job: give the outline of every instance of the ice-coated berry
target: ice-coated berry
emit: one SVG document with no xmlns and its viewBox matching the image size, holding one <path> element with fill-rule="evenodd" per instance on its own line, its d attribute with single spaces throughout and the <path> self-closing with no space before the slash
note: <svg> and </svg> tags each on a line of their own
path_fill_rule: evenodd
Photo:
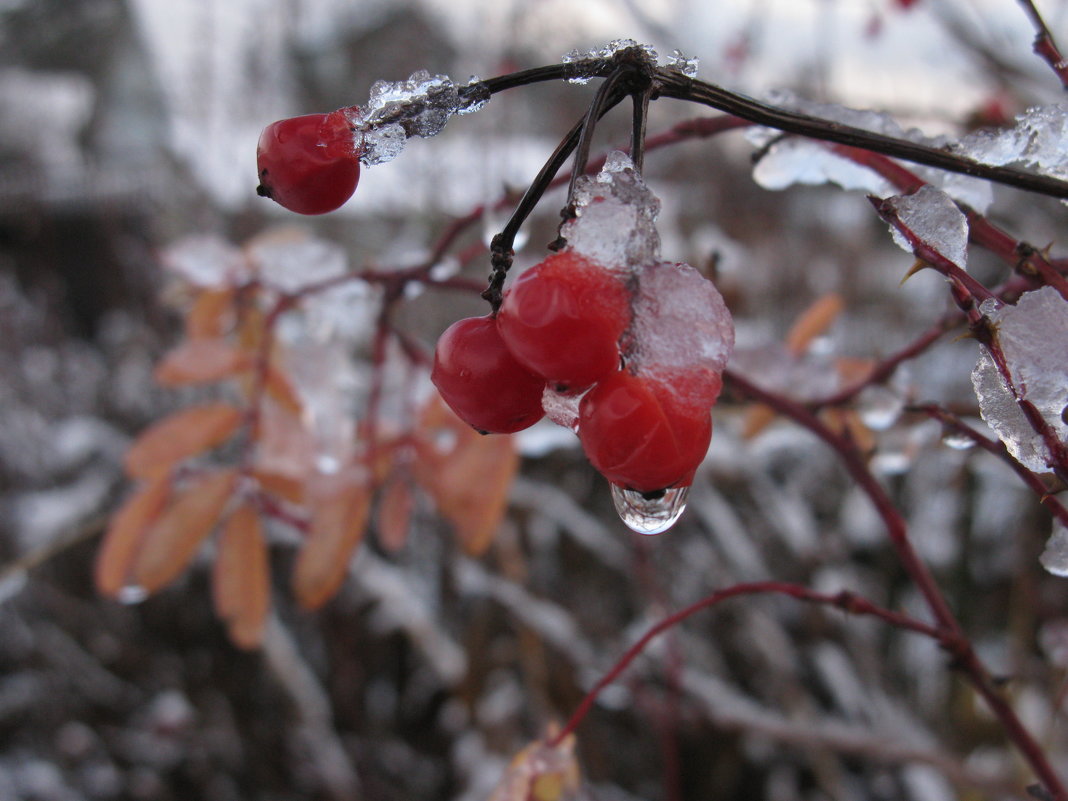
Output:
<svg viewBox="0 0 1068 801">
<path fill-rule="evenodd" d="M 592 465 L 613 484 L 644 493 L 689 484 L 710 443 L 712 428 L 710 409 L 677 402 L 672 386 L 621 370 L 597 384 L 583 398 L 580 405 L 578 431 L 583 448 Z"/>
<path fill-rule="evenodd" d="M 271 198 L 287 209 L 301 214 L 314 215 L 333 211 L 345 203 L 355 191 L 360 173 L 358 156 L 353 145 L 353 134 L 341 111 L 325 114 L 314 114 L 280 120 L 269 125 L 262 131 L 257 148 L 257 161 L 260 184 L 257 190 L 260 195 Z"/>
<path fill-rule="evenodd" d="M 462 420 L 483 433 L 511 433 L 531 426 L 544 415 L 541 402 L 545 381 L 520 365 L 504 345 L 493 316 L 462 319 L 450 326 L 439 338 L 435 352 L 431 378 L 443 399 Z"/>
<path fill-rule="evenodd" d="M 498 316 L 498 325 L 506 345 L 520 363 L 558 389 L 575 391 L 588 387 L 619 369 L 619 340 L 629 321 L 629 297 L 624 275 L 593 262 L 571 251 L 566 250 L 552 255 L 520 276 L 505 297 Z"/>
</svg>

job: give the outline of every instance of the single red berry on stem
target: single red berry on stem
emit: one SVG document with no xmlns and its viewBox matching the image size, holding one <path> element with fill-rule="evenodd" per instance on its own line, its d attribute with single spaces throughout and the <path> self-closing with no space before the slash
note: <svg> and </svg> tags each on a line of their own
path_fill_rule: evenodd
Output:
<svg viewBox="0 0 1068 801">
<path fill-rule="evenodd" d="M 543 416 L 541 401 L 545 382 L 519 364 L 504 345 L 493 316 L 462 319 L 450 326 L 439 338 L 435 351 L 431 379 L 443 399 L 462 420 L 483 433 L 511 433 L 531 426 Z"/>
<path fill-rule="evenodd" d="M 565 249 L 520 275 L 505 297 L 498 316 L 498 326 L 509 349 L 519 362 L 557 388 L 575 391 L 588 387 L 619 369 L 619 341 L 629 321 L 629 297 L 624 276 Z"/>
<path fill-rule="evenodd" d="M 355 191 L 360 175 L 358 156 L 353 145 L 353 133 L 341 110 L 327 114 L 314 114 L 281 120 L 268 125 L 261 134 L 257 149 L 257 161 L 260 184 L 257 191 L 260 195 L 271 198 L 287 209 L 301 214 L 314 215 L 330 212 L 344 204 Z"/>
<path fill-rule="evenodd" d="M 614 484 L 641 492 L 652 492 L 670 487 L 688 485 L 708 449 L 712 431 L 711 415 L 707 408 L 698 409 L 689 404 L 680 404 L 673 396 L 673 387 L 621 370 L 599 383 L 582 398 L 579 411 L 579 436 L 586 455 L 595 468 Z"/>
</svg>

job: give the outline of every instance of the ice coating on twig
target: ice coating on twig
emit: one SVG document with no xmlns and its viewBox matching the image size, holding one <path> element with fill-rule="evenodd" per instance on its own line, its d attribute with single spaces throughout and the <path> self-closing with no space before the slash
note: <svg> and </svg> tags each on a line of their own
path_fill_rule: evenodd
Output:
<svg viewBox="0 0 1068 801">
<path fill-rule="evenodd" d="M 895 196 L 888 199 L 887 203 L 895 212 L 899 222 L 926 245 L 963 270 L 967 268 L 967 247 L 969 226 L 966 217 L 946 193 L 930 185 L 925 185 L 912 194 Z M 895 242 L 906 252 L 912 253 L 914 249 L 909 241 L 894 224 L 889 227 Z"/>
<path fill-rule="evenodd" d="M 639 48 L 643 51 L 650 61 L 655 63 L 657 56 L 655 49 L 648 45 L 639 43 L 633 39 L 625 38 L 614 40 L 601 47 L 583 51 L 575 49 L 564 55 L 560 61 L 565 64 L 571 64 L 575 66 L 566 79 L 569 83 L 578 84 L 586 84 L 595 76 L 599 63 L 614 56 L 619 52 L 631 48 Z"/>
<path fill-rule="evenodd" d="M 998 435 L 1009 451 L 1021 464 L 1037 472 L 1049 472 L 1050 453 L 1040 434 L 1036 432 L 1019 406 L 1018 399 L 1032 404 L 1060 442 L 1068 441 L 1068 428 L 1062 416 L 1068 401 L 1068 303 L 1050 286 L 1023 294 L 1015 305 L 998 306 L 989 300 L 981 308 L 994 327 L 996 344 L 1003 354 L 1012 382 L 1012 389 L 1008 386 L 987 348 L 982 350 L 972 378 L 982 417 Z"/>
<path fill-rule="evenodd" d="M 796 183 L 814 185 L 831 182 L 847 190 L 859 190 L 882 198 L 894 193 L 893 186 L 874 171 L 857 164 L 847 157 L 836 154 L 827 143 L 784 134 L 772 128 L 754 127 L 747 130 L 746 136 L 756 147 L 765 149 L 753 170 L 754 180 L 766 189 L 779 190 Z M 939 148 L 952 146 L 946 137 L 928 137 L 916 128 L 904 129 L 889 115 L 883 112 L 855 109 L 836 104 L 808 101 L 787 90 L 775 90 L 763 98 L 769 105 L 892 137 Z M 908 168 L 925 181 L 941 188 L 953 198 L 983 212 L 989 207 L 993 197 L 990 185 L 984 180 L 911 164 Z"/>
<path fill-rule="evenodd" d="M 381 164 L 394 158 L 403 150 L 406 139 L 413 136 L 428 137 L 441 133 L 451 116 L 471 113 L 482 108 L 489 99 L 489 92 L 477 77 L 472 77 L 467 84 L 457 85 L 446 75 L 432 75 L 424 69 L 413 73 L 407 80 L 391 82 L 379 80 L 372 85 L 367 103 L 361 108 L 346 109 L 346 116 L 362 138 L 358 148 L 363 163 L 367 165 Z"/>
<path fill-rule="evenodd" d="M 1001 166 L 1017 163 L 1030 167 L 1043 174 L 1059 178 L 1068 178 L 1068 111 L 1060 105 L 1036 106 L 1017 116 L 1013 127 L 999 130 L 985 129 L 973 132 L 952 148 L 955 152 L 992 166 Z"/>
<path fill-rule="evenodd" d="M 1040 557 L 1040 562 L 1045 569 L 1054 575 L 1062 577 L 1068 577 L 1068 531 L 1059 520 L 1054 520 L 1053 530 Z"/>
<path fill-rule="evenodd" d="M 664 65 L 665 67 L 679 72 L 689 78 L 696 78 L 698 73 L 699 61 L 697 57 L 689 57 L 685 55 L 678 49 L 674 49 L 671 56 L 667 60 Z"/>
<path fill-rule="evenodd" d="M 567 241 L 570 248 L 596 262 L 609 267 L 633 267 L 658 261 L 660 241 L 655 225 L 661 202 L 646 186 L 627 155 L 615 150 L 608 157 L 603 168 L 597 176 L 582 176 L 576 185 L 574 200 L 575 217 L 562 227 L 561 234 Z"/>
</svg>

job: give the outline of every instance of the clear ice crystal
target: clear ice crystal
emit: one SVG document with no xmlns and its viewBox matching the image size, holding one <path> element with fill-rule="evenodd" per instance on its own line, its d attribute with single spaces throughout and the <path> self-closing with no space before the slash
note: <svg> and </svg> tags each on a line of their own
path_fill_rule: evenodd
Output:
<svg viewBox="0 0 1068 801">
<path fill-rule="evenodd" d="M 1047 542 L 1043 552 L 1040 557 L 1040 562 L 1045 569 L 1052 574 L 1061 577 L 1068 577 L 1068 531 L 1059 520 L 1055 520 L 1052 533 Z"/>
<path fill-rule="evenodd" d="M 669 69 L 677 71 L 689 78 L 697 78 L 699 62 L 697 57 L 686 57 L 680 50 L 675 49 L 664 65 Z"/>
<path fill-rule="evenodd" d="M 872 431 L 883 431 L 892 427 L 900 417 L 905 407 L 905 401 L 899 394 L 888 387 L 879 385 L 873 385 L 865 388 L 857 398 L 857 411 L 862 423 Z"/>
<path fill-rule="evenodd" d="M 946 193 L 930 185 L 926 185 L 910 195 L 900 195 L 890 198 L 888 202 L 896 212 L 899 220 L 923 242 L 944 257 L 962 269 L 967 269 L 967 248 L 969 227 L 966 217 Z M 907 240 L 895 226 L 891 225 L 891 232 L 896 243 L 904 250 L 911 253 L 913 249 Z"/>
<path fill-rule="evenodd" d="M 577 432 L 578 428 L 579 410 L 582 394 L 566 394 L 557 392 L 549 386 L 545 387 L 542 398 L 542 406 L 548 418 L 558 425 Z"/>
<path fill-rule="evenodd" d="M 1017 163 L 1036 169 L 1040 173 L 1059 178 L 1068 178 L 1068 110 L 1058 104 L 1034 107 L 1017 116 L 1013 127 L 999 130 L 983 129 L 968 135 L 952 148 L 955 152 L 989 165 L 1000 166 Z"/>
<path fill-rule="evenodd" d="M 368 166 L 384 163 L 396 157 L 403 149 L 406 139 L 413 136 L 430 137 L 439 134 L 453 115 L 472 113 L 481 109 L 489 100 L 490 92 L 478 78 L 473 76 L 467 84 L 457 85 L 446 75 L 432 75 L 425 70 L 419 70 L 403 81 L 377 81 L 371 86 L 369 98 L 364 107 L 346 110 L 348 119 L 360 132 L 362 139 L 360 146 L 361 161 Z"/>
<path fill-rule="evenodd" d="M 654 48 L 645 44 L 640 44 L 631 38 L 625 38 L 612 41 L 601 47 L 585 51 L 573 50 L 563 56 L 561 62 L 575 65 L 566 78 L 567 82 L 574 84 L 587 84 L 594 76 L 601 62 L 612 57 L 621 51 L 631 48 L 640 48 L 651 62 L 656 63 L 657 54 Z"/>
<path fill-rule="evenodd" d="M 595 177 L 584 176 L 577 182 L 574 199 L 576 216 L 562 227 L 561 233 L 573 250 L 605 266 L 626 268 L 658 261 L 660 241 L 655 225 L 661 202 L 646 186 L 627 155 L 619 151 L 610 153 L 602 170 Z"/>
<path fill-rule="evenodd" d="M 634 532 L 645 535 L 653 535 L 662 533 L 672 527 L 685 511 L 690 486 L 670 488 L 650 498 L 639 492 L 623 488 L 613 484 L 610 488 L 614 506 L 622 521 Z"/>
<path fill-rule="evenodd" d="M 1004 356 L 1012 382 L 1012 388 L 1008 385 L 987 349 L 982 350 L 972 378 L 982 417 L 998 435 L 1010 452 L 1021 464 L 1037 472 L 1049 472 L 1050 454 L 1041 436 L 1035 432 L 1017 402 L 1017 398 L 1031 403 L 1061 442 L 1068 441 L 1068 426 L 1062 417 L 1068 401 L 1068 303 L 1050 286 L 1023 294 L 1015 305 L 998 306 L 988 302 L 981 307 L 994 326 L 996 341 Z"/>
</svg>

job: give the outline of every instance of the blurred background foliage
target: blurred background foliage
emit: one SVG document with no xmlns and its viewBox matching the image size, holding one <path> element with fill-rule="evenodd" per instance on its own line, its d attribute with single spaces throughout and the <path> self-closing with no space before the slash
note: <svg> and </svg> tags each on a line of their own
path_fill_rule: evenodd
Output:
<svg viewBox="0 0 1068 801">
<path fill-rule="evenodd" d="M 688 513 L 674 532 L 648 541 L 629 534 L 612 515 L 607 490 L 575 448 L 545 435 L 526 437 L 510 513 L 488 555 L 477 562 L 462 555 L 428 503 L 419 504 L 406 550 L 393 556 L 365 546 L 341 595 L 317 615 L 301 613 L 280 592 L 263 653 L 235 652 L 212 613 L 204 565 L 160 596 L 134 608 L 97 600 L 91 588 L 92 557 L 104 520 L 124 493 L 120 456 L 135 433 L 188 398 L 153 385 L 152 365 L 178 334 L 158 260 L 160 248 L 189 233 L 213 233 L 237 243 L 293 218 L 255 195 L 255 136 L 272 119 L 362 102 L 375 79 L 398 80 L 421 68 L 463 80 L 556 61 L 565 53 L 625 36 L 700 58 L 702 78 L 757 95 L 786 87 L 812 99 L 887 110 L 930 133 L 952 134 L 1061 96 L 1059 86 L 1031 51 L 1028 22 L 1011 0 L 801 0 L 393 1 L 387 0 L 3 0 L 0 12 L 0 556 L 0 798 L 24 801 L 100 799 L 485 799 L 511 754 L 566 716 L 630 641 L 661 615 L 731 582 L 774 577 L 832 590 L 850 587 L 877 602 L 919 611 L 869 507 L 822 445 L 784 423 L 744 440 L 741 410 L 724 409 Z M 936 646 L 875 624 L 776 600 L 748 600 L 695 619 L 653 647 L 578 731 L 588 799 L 934 799 L 1011 797 L 1025 777 L 997 728 L 950 673 Z M 734 134 L 649 154 L 646 177 L 664 203 L 660 226 L 665 257 L 717 270 L 744 349 L 780 342 L 799 313 L 828 292 L 842 295 L 846 311 L 819 342 L 813 357 L 879 357 L 909 342 L 948 307 L 942 282 L 923 274 L 898 287 L 910 260 L 894 248 L 862 196 L 820 186 L 771 194 L 752 183 L 749 146 Z M 873 423 L 885 406 L 931 399 L 973 416 L 974 342 L 945 342 L 897 374 L 888 389 L 865 399 L 879 469 L 911 523 L 916 541 L 992 669 L 1004 676 L 1022 714 L 1064 766 L 1068 760 L 1061 707 L 1068 656 L 1068 590 L 1036 564 L 1050 523 L 1004 466 L 983 454 L 946 448 L 935 425 L 905 416 Z M 559 84 L 509 92 L 431 141 L 412 141 L 398 161 L 367 171 L 354 200 L 338 213 L 297 224 L 343 245 L 353 266 L 413 264 L 451 219 L 526 183 L 590 99 L 592 88 Z M 998 224 L 1040 247 L 1063 236 L 1063 206 L 1007 192 L 991 211 Z M 415 298 L 402 317 L 412 336 L 428 345 L 451 320 L 480 308 L 473 298 Z M 519 264 L 537 261 L 558 217 L 555 195 L 532 223 Z M 701 112 L 663 102 L 654 105 L 650 133 Z M 606 120 L 597 147 L 626 141 L 626 114 Z M 286 532 L 275 532 L 276 571 L 283 581 L 293 558 Z M 970 269 L 987 281 L 1005 270 L 976 252 Z M 1049 2 L 1048 23 L 1065 34 L 1068 5 Z"/>
</svg>

